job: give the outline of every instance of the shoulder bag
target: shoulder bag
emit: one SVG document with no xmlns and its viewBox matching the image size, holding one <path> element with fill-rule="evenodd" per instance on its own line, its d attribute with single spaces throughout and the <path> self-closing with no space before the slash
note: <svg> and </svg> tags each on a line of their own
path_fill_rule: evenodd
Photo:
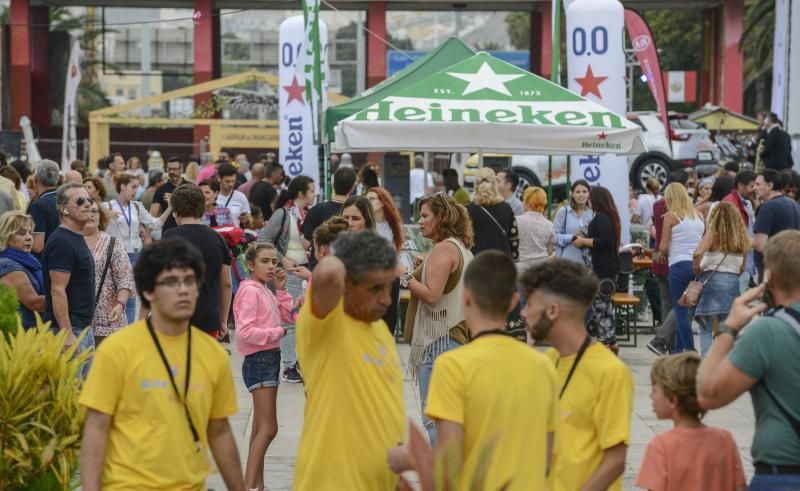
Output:
<svg viewBox="0 0 800 491">
<path fill-rule="evenodd" d="M 698 277 L 691 281 L 689 283 L 686 289 L 679 299 L 678 304 L 684 307 L 695 307 L 698 303 L 703 292 L 705 284 L 709 282 L 717 272 L 727 257 L 728 253 L 725 253 L 723 258 L 705 281 L 699 281 Z"/>
<path fill-rule="evenodd" d="M 98 302 L 105 282 L 110 265 L 112 261 L 113 252 L 115 245 L 116 239 L 112 236 L 110 239 L 106 254 L 106 260 L 100 281 L 96 290 L 95 305 Z"/>
</svg>

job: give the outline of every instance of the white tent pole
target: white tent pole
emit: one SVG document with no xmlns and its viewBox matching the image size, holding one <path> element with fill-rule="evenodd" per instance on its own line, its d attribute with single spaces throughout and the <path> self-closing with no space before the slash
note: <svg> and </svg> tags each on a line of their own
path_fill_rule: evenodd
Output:
<svg viewBox="0 0 800 491">
<path fill-rule="evenodd" d="M 424 195 L 428 195 L 427 188 L 428 177 L 429 175 L 428 152 L 424 152 L 423 155 L 424 159 L 423 166 L 424 170 L 423 185 L 423 189 Z"/>
<path fill-rule="evenodd" d="M 484 157 L 483 152 L 484 151 L 480 150 L 478 152 L 478 164 L 479 168 L 482 168 L 484 163 Z"/>
</svg>

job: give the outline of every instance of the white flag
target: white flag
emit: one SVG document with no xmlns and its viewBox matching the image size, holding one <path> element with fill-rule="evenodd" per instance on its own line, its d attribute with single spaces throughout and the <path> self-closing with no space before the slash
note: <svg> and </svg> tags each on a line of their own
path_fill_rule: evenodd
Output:
<svg viewBox="0 0 800 491">
<path fill-rule="evenodd" d="M 66 171 L 70 169 L 70 165 L 77 157 L 77 137 L 76 133 L 77 113 L 77 106 L 76 102 L 78 88 L 81 80 L 81 63 L 82 53 L 79 42 L 75 40 L 70 56 L 66 78 L 63 118 L 62 159 L 62 170 Z"/>
</svg>

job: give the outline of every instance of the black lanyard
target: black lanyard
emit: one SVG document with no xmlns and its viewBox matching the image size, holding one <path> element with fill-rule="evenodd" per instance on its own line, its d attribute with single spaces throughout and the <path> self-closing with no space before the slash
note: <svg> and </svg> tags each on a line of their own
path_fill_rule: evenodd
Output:
<svg viewBox="0 0 800 491">
<path fill-rule="evenodd" d="M 474 341 L 479 338 L 485 335 L 491 335 L 495 334 L 507 336 L 516 339 L 515 337 L 504 329 L 493 329 L 491 330 L 483 331 L 473 336 L 470 342 Z"/>
<path fill-rule="evenodd" d="M 224 208 L 228 208 L 234 194 L 234 190 L 232 190 L 230 195 L 228 197 L 226 202 L 224 206 Z"/>
<path fill-rule="evenodd" d="M 199 435 L 193 422 L 187 405 L 188 391 L 190 382 L 191 364 L 191 333 L 192 329 L 190 325 L 187 334 L 186 372 L 183 399 L 181 397 L 168 362 L 160 343 L 157 337 L 150 318 L 146 320 L 148 330 L 158 351 L 167 373 L 173 389 L 178 400 L 182 402 L 187 420 L 198 452 L 202 447 L 200 440 Z"/>
<path fill-rule="evenodd" d="M 574 363 L 572 365 L 562 388 L 559 395 L 559 399 L 561 399 L 570 382 L 573 375 L 586 350 L 591 343 L 591 337 L 587 335 L 579 349 L 576 356 Z M 560 359 L 556 361 L 556 369 L 558 366 Z"/>
</svg>

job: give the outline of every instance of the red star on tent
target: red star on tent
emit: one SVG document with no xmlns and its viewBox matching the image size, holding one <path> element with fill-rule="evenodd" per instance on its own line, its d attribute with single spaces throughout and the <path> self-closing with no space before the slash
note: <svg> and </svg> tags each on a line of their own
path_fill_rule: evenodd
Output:
<svg viewBox="0 0 800 491">
<path fill-rule="evenodd" d="M 598 77 L 593 74 L 590 64 L 589 66 L 588 64 L 586 73 L 584 77 L 576 77 L 575 79 L 577 83 L 581 85 L 581 96 L 584 97 L 589 94 L 593 94 L 601 100 L 602 96 L 600 92 L 599 85 L 609 77 Z"/>
<path fill-rule="evenodd" d="M 606 140 L 607 138 L 607 134 L 603 131 L 598 135 L 600 140 Z"/>
<path fill-rule="evenodd" d="M 301 104 L 305 104 L 303 95 L 305 91 L 305 86 L 299 84 L 297 80 L 296 76 L 294 76 L 291 85 L 287 86 L 283 86 L 283 89 L 287 91 L 288 95 L 287 105 L 291 103 L 294 100 L 298 100 Z"/>
</svg>

